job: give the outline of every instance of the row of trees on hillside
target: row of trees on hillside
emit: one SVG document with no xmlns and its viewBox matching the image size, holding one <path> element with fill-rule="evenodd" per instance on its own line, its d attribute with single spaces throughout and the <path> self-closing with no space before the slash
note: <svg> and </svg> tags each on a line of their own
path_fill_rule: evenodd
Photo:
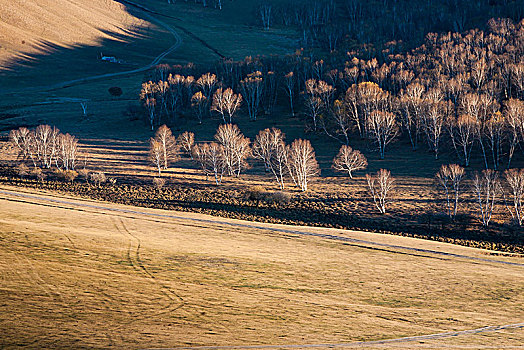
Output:
<svg viewBox="0 0 524 350">
<path fill-rule="evenodd" d="M 178 152 L 181 148 L 195 161 L 206 176 L 212 176 L 217 185 L 221 184 L 223 176 L 239 177 L 244 169 L 249 168 L 248 158 L 253 157 L 260 160 L 264 163 L 266 171 L 271 172 L 282 190 L 285 186 L 285 181 L 288 177 L 301 191 L 306 191 L 311 178 L 320 174 L 319 168 L 313 148 L 308 140 L 297 139 L 287 146 L 285 142 L 285 136 L 280 130 L 275 128 L 262 130 L 257 136 L 253 144 L 240 130 L 236 124 L 227 123 L 219 126 L 214 138 L 215 142 L 205 143 L 194 143 L 195 138 L 192 132 L 184 132 L 176 139 L 168 128 L 164 125 L 159 128 L 154 136 L 150 141 L 150 159 L 157 168 L 159 175 L 161 175 L 161 170 L 167 168 L 169 163 L 178 160 Z M 350 171 L 357 170 L 354 166 L 350 165 Z M 341 169 L 345 169 L 341 162 Z"/>
<path fill-rule="evenodd" d="M 219 126 L 213 143 L 195 143 L 195 134 L 185 131 L 177 139 L 165 125 L 159 128 L 154 138 L 150 142 L 150 159 L 155 165 L 160 177 L 162 169 L 167 169 L 170 163 L 179 159 L 180 149 L 194 160 L 206 177 L 212 177 L 217 186 L 221 184 L 224 176 L 239 177 L 244 170 L 250 167 L 248 158 L 259 160 L 281 190 L 285 188 L 286 183 L 289 179 L 296 187 L 305 192 L 312 179 L 321 174 L 313 148 L 308 140 L 296 139 L 290 144 L 286 144 L 284 134 L 277 128 L 265 129 L 259 132 L 252 144 L 236 125 L 228 123 Z M 497 203 L 502 200 L 515 222 L 522 226 L 524 218 L 524 169 L 510 169 L 505 171 L 502 177 L 505 181 L 501 181 L 501 173 L 490 169 L 474 173 L 469 181 L 470 185 L 465 187 L 465 169 L 457 164 L 442 165 L 435 177 L 435 183 L 439 191 L 438 198 L 450 220 L 455 218 L 464 195 L 468 192 L 478 209 L 479 219 L 485 227 L 489 225 Z M 379 213 L 386 213 L 394 186 L 394 179 L 388 170 L 380 169 L 375 175 L 365 174 L 368 191 Z M 361 152 L 343 144 L 332 164 L 334 170 L 345 174 L 352 179 L 355 171 L 367 169 L 367 160 Z"/>
<path fill-rule="evenodd" d="M 285 141 L 285 136 L 281 130 L 274 128 L 261 130 L 252 143 L 235 124 L 227 123 L 219 126 L 215 136 L 215 141 L 207 143 L 195 143 L 195 134 L 185 131 L 176 138 L 167 126 L 161 126 L 150 141 L 150 159 L 158 171 L 157 182 L 165 182 L 160 178 L 162 170 L 168 169 L 172 163 L 179 160 L 181 150 L 190 157 L 207 177 L 212 177 L 217 185 L 221 184 L 224 176 L 238 178 L 244 170 L 250 167 L 248 159 L 253 158 L 261 162 L 281 190 L 283 190 L 289 180 L 303 192 L 307 191 L 310 183 L 320 172 L 313 148 L 308 140 L 298 139 L 287 145 Z M 479 219 L 484 226 L 489 226 L 498 203 L 503 203 L 515 223 L 522 226 L 524 219 L 524 169 L 509 169 L 501 173 L 491 169 L 473 173 L 466 184 L 466 170 L 457 164 L 442 165 L 435 177 L 435 184 L 439 191 L 436 197 L 451 220 L 455 218 L 466 195 L 477 206 Z M 55 166 L 62 171 L 65 179 L 72 182 L 78 174 L 74 171 L 78 157 L 78 140 L 67 134 L 62 134 L 55 128 L 44 124 L 32 130 L 23 127 L 10 132 L 10 142 L 16 148 L 19 160 L 23 163 L 30 161 L 35 167 L 49 168 Z M 366 181 L 368 192 L 379 213 L 386 213 L 394 187 L 395 180 L 387 169 L 380 169 L 375 175 L 366 174 Z M 362 153 L 343 144 L 333 161 L 333 169 L 352 178 L 355 171 L 367 169 L 367 160 Z M 98 186 L 107 180 L 103 172 L 90 173 L 84 170 L 83 175 L 87 181 L 91 180 Z M 20 174 L 24 175 L 25 171 L 21 168 Z"/>
</svg>

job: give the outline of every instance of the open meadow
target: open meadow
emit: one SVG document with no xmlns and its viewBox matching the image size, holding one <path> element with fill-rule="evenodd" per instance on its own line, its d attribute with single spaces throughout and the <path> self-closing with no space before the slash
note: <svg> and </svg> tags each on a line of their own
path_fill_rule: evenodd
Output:
<svg viewBox="0 0 524 350">
<path fill-rule="evenodd" d="M 523 282 L 524 257 L 495 255 L 487 251 L 422 240 L 358 232 L 251 223 L 193 214 L 130 207 L 58 196 L 51 193 L 30 194 L 3 187 L 0 197 L 0 276 L 1 284 L 0 324 L 2 348 L 163 348 L 205 345 L 283 345 L 346 343 L 380 340 L 466 330 L 520 323 L 524 317 Z M 524 341 L 522 325 L 516 327 L 438 338 L 365 345 L 380 348 L 463 348 L 518 348 Z M 354 239 L 346 242 L 301 235 L 305 233 L 328 234 Z"/>
</svg>

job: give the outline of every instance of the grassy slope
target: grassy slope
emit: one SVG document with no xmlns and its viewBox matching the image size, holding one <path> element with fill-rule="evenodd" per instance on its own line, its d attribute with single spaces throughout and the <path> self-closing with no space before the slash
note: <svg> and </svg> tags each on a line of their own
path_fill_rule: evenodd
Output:
<svg viewBox="0 0 524 350">
<path fill-rule="evenodd" d="M 189 344 L 295 344 L 382 339 L 519 322 L 524 316 L 522 268 L 398 253 L 307 238 L 278 235 L 266 230 L 235 228 L 218 223 L 208 225 L 132 215 L 75 210 L 0 200 L 0 281 L 0 346 L 85 347 L 101 348 L 111 345 L 121 348 L 167 347 Z M 523 344 L 523 331 L 506 331 L 428 342 L 442 347 L 466 343 L 498 346 Z M 485 256 L 483 251 L 406 238 L 347 232 L 353 237 L 430 249 L 440 249 L 466 255 Z M 195 217 L 199 214 L 180 214 Z"/>
</svg>

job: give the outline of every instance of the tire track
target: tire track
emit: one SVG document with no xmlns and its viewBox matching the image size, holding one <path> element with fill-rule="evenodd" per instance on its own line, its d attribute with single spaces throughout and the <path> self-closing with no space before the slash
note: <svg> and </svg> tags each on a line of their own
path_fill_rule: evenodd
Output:
<svg viewBox="0 0 524 350">
<path fill-rule="evenodd" d="M 114 226 L 123 234 L 124 231 L 129 236 L 137 242 L 136 250 L 134 250 L 134 262 L 130 255 L 131 239 L 127 254 L 131 263 L 136 270 L 145 273 L 151 281 L 159 287 L 161 292 L 172 302 L 155 315 L 157 316 L 174 313 L 176 311 L 180 311 L 186 314 L 186 316 L 193 316 L 201 321 L 206 318 L 205 316 L 192 313 L 184 308 L 183 307 L 188 305 L 185 300 L 170 287 L 158 281 L 158 280 L 145 266 L 140 257 L 141 245 L 141 240 L 128 229 L 125 224 L 123 219 L 119 217 Z M 231 334 L 233 332 L 226 326 L 219 322 L 214 321 L 214 324 L 222 328 Z M 121 231 L 119 226 L 122 226 L 123 231 Z"/>
<path fill-rule="evenodd" d="M 246 345 L 224 346 L 207 346 L 185 347 L 157 348 L 147 348 L 147 350 L 225 350 L 248 349 L 272 349 L 315 348 L 357 347 L 367 347 L 379 345 L 400 344 L 428 340 L 442 339 L 447 338 L 466 335 L 472 335 L 489 332 L 494 332 L 507 329 L 524 329 L 524 322 L 522 323 L 509 324 L 498 326 L 488 326 L 469 330 L 445 332 L 426 335 L 406 337 L 391 339 L 372 341 L 364 341 L 344 343 L 303 344 L 279 345 Z"/>
<path fill-rule="evenodd" d="M 140 255 L 141 241 L 127 229 L 121 217 L 117 221 L 115 217 L 115 227 L 119 233 L 128 238 L 128 247 L 126 253 L 126 259 L 136 272 L 145 274 L 152 284 L 158 287 L 160 291 L 165 297 L 168 303 L 159 310 L 161 311 L 152 315 L 150 314 L 142 314 L 141 317 L 133 319 L 129 324 L 137 321 L 155 317 L 169 312 L 173 312 L 183 307 L 185 304 L 184 300 L 175 293 L 171 291 L 162 284 L 158 282 L 154 276 L 147 269 L 140 260 Z M 131 258 L 131 253 L 133 245 L 132 241 L 136 241 L 136 250 L 133 248 L 134 256 Z"/>
<path fill-rule="evenodd" d="M 123 219 L 119 217 L 119 223 L 126 235 L 130 236 L 130 237 L 137 242 L 136 249 L 134 252 L 136 264 L 132 261 L 130 256 L 131 240 L 129 245 L 127 254 L 128 260 L 133 266 L 136 270 L 140 270 L 144 272 L 153 283 L 158 286 L 164 295 L 173 302 L 177 302 L 181 304 L 185 304 L 184 299 L 176 293 L 170 288 L 157 280 L 157 279 L 144 265 L 140 257 L 141 241 L 138 237 L 130 232 L 124 223 Z M 115 225 L 120 232 L 121 232 L 117 225 Z"/>
</svg>

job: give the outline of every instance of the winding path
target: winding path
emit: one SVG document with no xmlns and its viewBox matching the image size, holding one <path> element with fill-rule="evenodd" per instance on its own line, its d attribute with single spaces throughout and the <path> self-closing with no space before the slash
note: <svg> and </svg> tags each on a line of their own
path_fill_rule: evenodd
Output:
<svg viewBox="0 0 524 350">
<path fill-rule="evenodd" d="M 121 72 L 98 75 L 67 81 L 52 85 L 43 89 L 45 91 L 49 91 L 63 88 L 75 85 L 97 80 L 122 76 L 143 72 L 159 64 L 165 57 L 173 52 L 181 46 L 182 40 L 179 34 L 170 26 L 164 22 L 150 15 L 142 10 L 144 16 L 150 19 L 149 20 L 156 23 L 171 33 L 175 39 L 175 43 L 169 48 L 154 58 L 152 62 L 145 66 L 135 69 Z"/>
<path fill-rule="evenodd" d="M 362 341 L 346 343 L 303 344 L 285 345 L 250 345 L 228 346 L 208 346 L 186 347 L 162 348 L 149 348 L 146 350 L 224 350 L 247 349 L 290 349 L 297 348 L 301 349 L 308 348 L 324 348 L 347 347 L 365 347 L 379 345 L 383 345 L 403 343 L 446 338 L 464 335 L 471 335 L 488 332 L 493 332 L 508 329 L 524 329 L 524 323 L 516 323 L 514 324 L 510 324 L 498 326 L 489 326 L 470 330 L 446 332 L 426 335 L 371 341 Z M 524 348 L 521 346 L 516 347 L 510 347 L 511 349 Z M 503 348 L 505 347 L 497 347 L 497 349 Z"/>
</svg>

